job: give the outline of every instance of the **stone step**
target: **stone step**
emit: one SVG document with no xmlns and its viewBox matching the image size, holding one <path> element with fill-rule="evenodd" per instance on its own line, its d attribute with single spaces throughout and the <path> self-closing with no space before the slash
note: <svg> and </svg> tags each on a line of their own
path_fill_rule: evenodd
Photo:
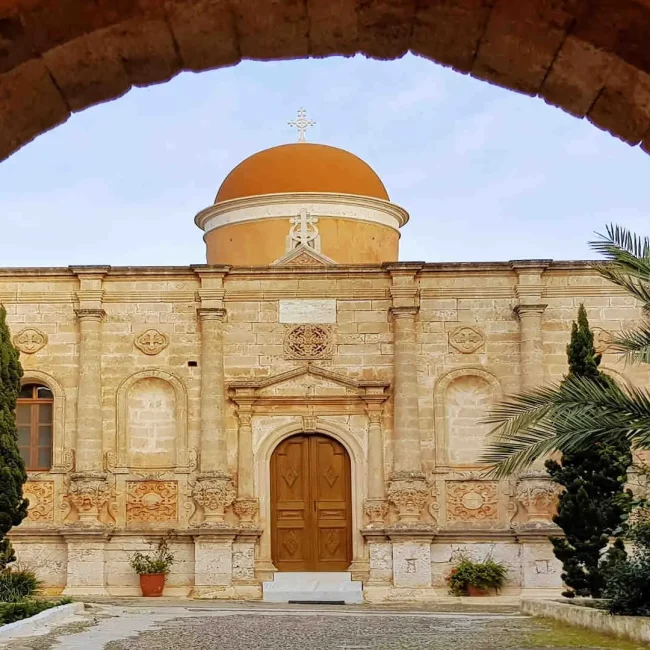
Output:
<svg viewBox="0 0 650 650">
<path fill-rule="evenodd" d="M 359 604 L 363 602 L 362 583 L 358 581 L 352 581 L 350 572 L 277 572 L 274 576 L 274 580 L 263 582 L 263 601 L 276 603 L 307 602 Z"/>
</svg>

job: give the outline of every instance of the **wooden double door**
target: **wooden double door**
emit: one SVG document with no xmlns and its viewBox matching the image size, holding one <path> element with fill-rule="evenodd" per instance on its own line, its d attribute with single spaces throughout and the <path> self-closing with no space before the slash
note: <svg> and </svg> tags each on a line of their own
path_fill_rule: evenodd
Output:
<svg viewBox="0 0 650 650">
<path fill-rule="evenodd" d="M 301 434 L 286 439 L 274 451 L 271 461 L 271 494 L 272 560 L 279 571 L 346 571 L 352 559 L 351 490 L 350 459 L 344 447 L 337 441 L 327 436 Z"/>
</svg>

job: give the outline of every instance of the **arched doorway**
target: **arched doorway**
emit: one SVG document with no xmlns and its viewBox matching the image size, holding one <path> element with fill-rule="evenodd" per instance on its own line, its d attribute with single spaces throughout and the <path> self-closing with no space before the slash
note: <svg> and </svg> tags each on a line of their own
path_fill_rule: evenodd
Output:
<svg viewBox="0 0 650 650">
<path fill-rule="evenodd" d="M 286 439 L 278 445 L 271 458 L 271 543 L 273 563 L 279 571 L 346 571 L 352 559 L 351 492 L 351 477 L 350 460 L 346 450 L 339 442 L 328 436 L 320 434 L 299 434 Z"/>
</svg>

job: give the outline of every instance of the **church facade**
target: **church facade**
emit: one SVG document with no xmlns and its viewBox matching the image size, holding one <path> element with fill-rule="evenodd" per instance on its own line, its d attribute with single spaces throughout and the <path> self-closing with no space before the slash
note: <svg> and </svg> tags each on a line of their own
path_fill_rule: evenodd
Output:
<svg viewBox="0 0 650 650">
<path fill-rule="evenodd" d="M 22 562 L 36 569 L 50 592 L 77 595 L 138 595 L 140 590 L 128 556 L 168 536 L 175 556 L 165 594 L 213 598 L 259 598 L 278 573 L 349 572 L 370 602 L 446 598 L 445 578 L 459 552 L 481 559 L 489 555 L 509 565 L 507 595 L 559 594 L 561 573 L 548 541 L 557 492 L 539 469 L 503 482 L 488 477 L 478 460 L 489 429 L 482 421 L 491 404 L 506 394 L 561 378 L 566 369 L 565 347 L 579 304 L 585 303 L 605 369 L 621 380 L 648 385 L 647 369 L 623 366 L 608 347 L 610 333 L 636 322 L 641 314 L 635 302 L 601 279 L 586 262 L 523 260 L 498 263 L 433 263 L 397 261 L 400 232 L 409 213 L 391 202 L 381 180 L 365 162 L 341 149 L 302 142 L 261 151 L 238 165 L 224 181 L 214 203 L 195 217 L 207 245 L 207 264 L 184 267 L 85 267 L 0 269 L 0 296 L 25 372 L 17 413 L 20 447 L 30 475 L 24 490 L 30 502 L 28 519 L 10 534 Z"/>
</svg>

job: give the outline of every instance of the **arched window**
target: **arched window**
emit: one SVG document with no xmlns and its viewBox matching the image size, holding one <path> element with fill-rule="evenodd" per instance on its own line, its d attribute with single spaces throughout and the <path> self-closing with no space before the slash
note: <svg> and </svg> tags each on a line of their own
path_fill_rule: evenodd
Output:
<svg viewBox="0 0 650 650">
<path fill-rule="evenodd" d="M 22 386 L 16 409 L 16 420 L 18 432 L 18 445 L 27 470 L 32 471 L 50 470 L 52 463 L 53 427 L 53 406 L 54 400 L 52 391 L 47 386 L 36 384 L 27 384 Z"/>
</svg>

